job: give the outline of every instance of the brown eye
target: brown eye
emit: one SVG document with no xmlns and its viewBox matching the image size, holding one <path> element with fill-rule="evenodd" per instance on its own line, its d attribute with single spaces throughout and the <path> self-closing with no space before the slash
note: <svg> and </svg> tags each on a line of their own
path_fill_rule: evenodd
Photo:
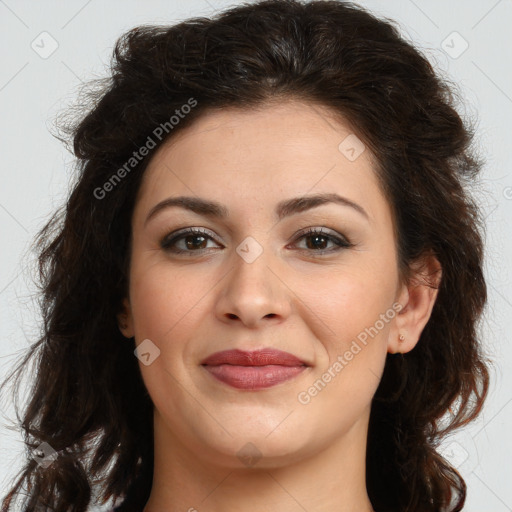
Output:
<svg viewBox="0 0 512 512">
<path fill-rule="evenodd" d="M 300 240 L 304 239 L 307 240 L 305 249 L 300 249 L 313 252 L 319 254 L 335 252 L 339 250 L 353 246 L 346 238 L 324 232 L 322 229 L 310 228 L 309 230 L 299 236 L 296 240 Z M 334 246 L 330 248 L 326 248 L 326 245 L 330 242 L 334 244 Z"/>
<path fill-rule="evenodd" d="M 166 251 L 179 254 L 182 253 L 201 253 L 209 248 L 206 247 L 208 240 L 214 240 L 206 231 L 195 228 L 188 228 L 187 230 L 172 234 L 167 236 L 160 242 L 160 246 Z M 183 242 L 182 247 L 177 247 L 178 242 Z"/>
<path fill-rule="evenodd" d="M 201 254 L 211 248 L 207 246 L 209 240 L 216 242 L 212 236 L 206 230 L 195 228 L 188 228 L 184 230 L 166 236 L 159 244 L 165 251 L 176 254 Z M 310 228 L 297 237 L 296 241 L 304 239 L 306 242 L 306 248 L 298 248 L 302 251 L 307 251 L 317 255 L 336 252 L 344 248 L 348 248 L 353 246 L 346 237 L 333 234 L 323 231 L 323 228 Z M 329 249 L 328 245 L 329 243 L 333 244 Z M 178 244 L 182 244 L 180 248 Z"/>
</svg>

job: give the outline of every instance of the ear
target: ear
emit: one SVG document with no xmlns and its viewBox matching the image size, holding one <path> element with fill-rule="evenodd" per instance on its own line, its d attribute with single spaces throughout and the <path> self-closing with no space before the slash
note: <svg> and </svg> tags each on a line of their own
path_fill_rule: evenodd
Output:
<svg viewBox="0 0 512 512">
<path fill-rule="evenodd" d="M 118 325 L 121 332 L 126 338 L 130 338 L 134 337 L 133 320 L 130 303 L 128 299 L 124 298 L 122 302 L 122 310 L 117 316 Z"/>
<path fill-rule="evenodd" d="M 419 340 L 421 334 L 430 317 L 437 296 L 442 274 L 442 268 L 434 254 L 429 254 L 410 265 L 411 273 L 409 280 L 400 287 L 397 301 L 403 306 L 396 317 L 396 330 L 391 330 L 392 334 L 388 342 L 388 352 L 393 354 L 398 352 L 405 353 L 413 349 Z"/>
</svg>

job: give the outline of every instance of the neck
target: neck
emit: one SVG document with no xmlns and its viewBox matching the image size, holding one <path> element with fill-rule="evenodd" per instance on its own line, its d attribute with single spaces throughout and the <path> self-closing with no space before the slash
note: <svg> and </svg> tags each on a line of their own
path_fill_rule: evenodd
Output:
<svg viewBox="0 0 512 512">
<path fill-rule="evenodd" d="M 373 508 L 367 494 L 365 478 L 365 463 L 369 411 L 342 438 L 331 444 L 324 450 L 307 457 L 296 457 L 285 464 L 274 462 L 264 457 L 249 467 L 240 467 L 240 461 L 235 457 L 231 464 L 217 463 L 213 457 L 201 457 L 201 450 L 190 449 L 173 436 L 160 415 L 155 411 L 155 459 L 153 483 L 150 497 L 143 512 L 159 512 L 163 510 L 181 510 L 191 512 L 225 512 L 243 510 L 249 512 L 278 509 L 282 512 L 295 512 L 299 510 L 312 510 L 324 512 L 372 512 Z"/>
</svg>

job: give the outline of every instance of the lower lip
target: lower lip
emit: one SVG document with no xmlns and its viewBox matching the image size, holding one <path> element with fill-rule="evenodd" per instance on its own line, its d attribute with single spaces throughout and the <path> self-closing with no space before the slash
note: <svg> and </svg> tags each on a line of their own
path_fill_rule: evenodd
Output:
<svg viewBox="0 0 512 512">
<path fill-rule="evenodd" d="M 293 378 L 304 371 L 308 367 L 304 366 L 285 366 L 277 365 L 255 366 L 243 366 L 224 364 L 214 366 L 204 365 L 204 368 L 217 379 L 233 387 L 240 389 L 262 389 L 270 387 Z"/>
</svg>

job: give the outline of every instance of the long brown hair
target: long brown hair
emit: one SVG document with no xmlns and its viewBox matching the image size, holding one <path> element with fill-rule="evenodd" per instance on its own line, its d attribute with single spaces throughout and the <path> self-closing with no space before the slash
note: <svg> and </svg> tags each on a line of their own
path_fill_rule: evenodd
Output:
<svg viewBox="0 0 512 512">
<path fill-rule="evenodd" d="M 129 31 L 116 42 L 109 79 L 93 83 L 85 111 L 79 110 L 75 122 L 66 125 L 76 158 L 76 180 L 65 207 L 54 214 L 37 236 L 43 333 L 8 379 L 19 377 L 31 359 L 37 364 L 31 395 L 19 424 L 30 451 L 46 442 L 59 456 L 45 468 L 31 455 L 2 505 L 7 512 L 23 488 L 28 489 L 22 511 L 85 512 L 95 495 L 101 503 L 116 498 L 121 511 L 141 511 L 150 495 L 153 467 L 152 402 L 144 386 L 132 345 L 122 337 L 115 319 L 127 290 L 132 211 L 143 173 L 155 149 L 211 108 L 229 107 L 250 108 L 271 101 L 297 98 L 326 106 L 346 120 L 376 157 L 378 174 L 395 215 L 400 270 L 406 275 L 411 263 L 428 252 L 436 255 L 443 269 L 437 302 L 415 349 L 404 355 L 388 354 L 382 379 L 372 402 L 367 449 L 367 489 L 375 511 L 461 511 L 467 491 L 463 478 L 435 449 L 443 436 L 477 417 L 488 393 L 489 371 L 476 330 L 487 298 L 483 270 L 482 220 L 468 189 L 482 168 L 473 148 L 473 128 L 455 112 L 456 89 L 438 76 L 421 52 L 402 38 L 391 20 L 381 20 L 351 2 L 270 0 L 232 8 L 212 18 L 196 18 L 171 26 L 140 26 Z M 135 162 L 130 160 L 141 147 L 149 145 L 148 136 L 154 144 L 148 155 Z"/>
</svg>

